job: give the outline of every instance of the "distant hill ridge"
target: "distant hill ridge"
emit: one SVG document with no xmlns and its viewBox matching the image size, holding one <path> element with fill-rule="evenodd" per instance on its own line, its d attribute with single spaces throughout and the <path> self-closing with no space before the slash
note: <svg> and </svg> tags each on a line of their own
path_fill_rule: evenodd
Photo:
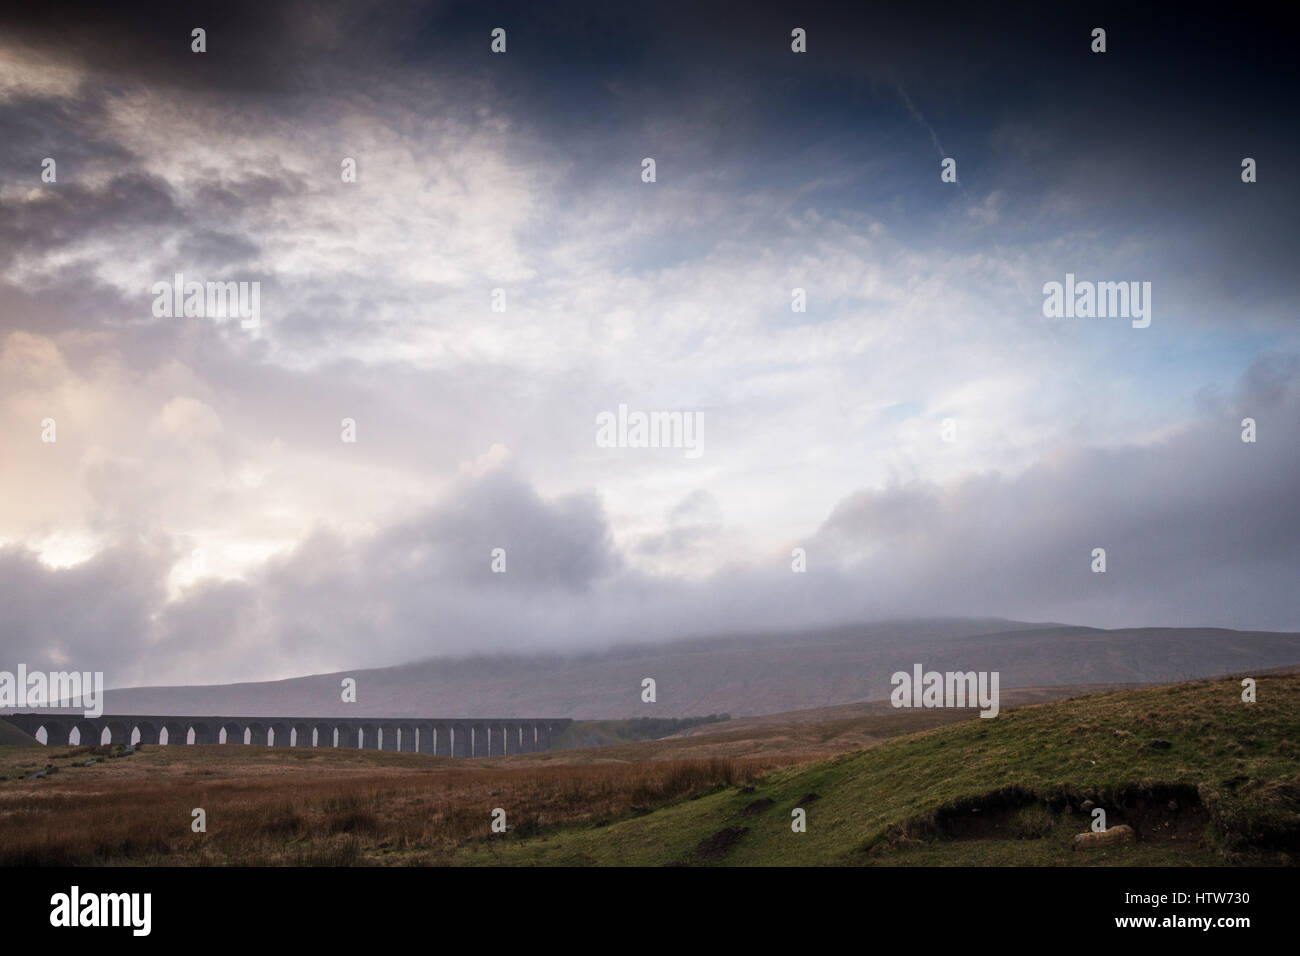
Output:
<svg viewBox="0 0 1300 956">
<path fill-rule="evenodd" d="M 623 646 L 595 652 L 438 659 L 267 682 L 177 687 L 141 687 L 106 691 L 106 713 L 201 714 L 257 714 L 267 716 L 548 716 L 588 720 L 633 717 L 685 717 L 726 712 L 737 718 L 888 698 L 891 674 L 919 663 L 928 670 L 999 671 L 1002 688 L 1064 685 L 1171 682 L 1300 663 L 1300 634 L 1205 628 L 1097 628 L 984 619 L 878 622 L 801 632 L 697 638 L 658 645 Z M 345 676 L 357 679 L 358 703 L 345 705 L 340 698 L 340 681 Z M 641 702 L 641 681 L 648 676 L 657 682 L 657 703 Z"/>
</svg>

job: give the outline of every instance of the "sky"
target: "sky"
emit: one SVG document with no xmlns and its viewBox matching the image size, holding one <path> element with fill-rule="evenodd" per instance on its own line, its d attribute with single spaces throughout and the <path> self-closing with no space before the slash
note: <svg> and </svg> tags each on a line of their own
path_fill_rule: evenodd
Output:
<svg viewBox="0 0 1300 956">
<path fill-rule="evenodd" d="M 987 615 L 1103 626 L 1203 626 L 1300 631 L 1300 333 L 1297 326 L 1295 73 L 1286 33 L 1267 11 L 1232 19 L 1181 4 L 1155 8 L 940 5 L 453 3 L 220 3 L 10 9 L 0 20 L 0 668 L 104 670 L 110 686 L 267 679 L 438 656 L 565 649 L 904 617 Z M 1045 283 L 1149 282 L 1150 319 L 1045 316 Z M 258 283 L 257 325 L 231 315 L 157 315 L 154 285 L 185 281 Z M 679 413 L 699 423 L 700 448 L 605 447 L 596 421 L 620 408 Z"/>
</svg>

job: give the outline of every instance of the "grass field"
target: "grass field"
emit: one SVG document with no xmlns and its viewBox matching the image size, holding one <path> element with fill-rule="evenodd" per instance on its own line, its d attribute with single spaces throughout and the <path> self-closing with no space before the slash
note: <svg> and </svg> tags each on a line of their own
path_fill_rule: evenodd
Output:
<svg viewBox="0 0 1300 956">
<path fill-rule="evenodd" d="M 1260 677 L 1258 703 L 1242 704 L 1236 680 L 1207 681 L 1102 694 L 1008 709 L 991 721 L 954 711 L 875 712 L 872 705 L 822 721 L 762 719 L 713 733 L 602 748 L 469 761 L 376 751 L 207 747 L 147 747 L 117 758 L 85 748 L 0 748 L 0 865 L 44 864 L 869 865 L 1075 865 L 1293 863 L 1300 846 L 1300 674 Z M 1087 799 L 1107 810 L 1109 825 L 1130 824 L 1138 835 L 1134 845 L 1073 851 L 1071 837 L 1088 829 Z M 191 810 L 207 811 L 207 833 L 191 832 Z M 507 833 L 490 832 L 492 810 L 506 810 Z M 807 832 L 791 831 L 794 809 L 806 811 Z M 58 772 L 26 778 L 48 764 Z M 825 757 L 825 746 L 848 751 Z"/>
</svg>

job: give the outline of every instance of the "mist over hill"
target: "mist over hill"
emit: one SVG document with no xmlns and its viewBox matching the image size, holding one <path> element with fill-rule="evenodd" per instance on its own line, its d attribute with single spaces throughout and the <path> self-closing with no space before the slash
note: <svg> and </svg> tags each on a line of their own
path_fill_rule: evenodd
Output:
<svg viewBox="0 0 1300 956">
<path fill-rule="evenodd" d="M 1129 628 L 1116 630 L 983 619 L 885 622 L 794 633 L 719 636 L 574 655 L 538 654 L 425 660 L 389 667 L 313 675 L 272 682 L 116 689 L 106 692 L 105 712 L 169 714 L 251 714 L 269 716 L 545 716 L 591 719 L 643 716 L 678 717 L 726 712 L 736 716 L 760 715 L 889 697 L 891 675 L 919 663 L 928 670 L 999 671 L 1001 688 L 1072 684 L 1166 682 L 1300 663 L 1300 634 L 1204 628 Z M 357 680 L 357 703 L 343 703 L 340 684 L 346 676 Z M 657 702 L 641 701 L 642 679 L 656 681 Z"/>
</svg>

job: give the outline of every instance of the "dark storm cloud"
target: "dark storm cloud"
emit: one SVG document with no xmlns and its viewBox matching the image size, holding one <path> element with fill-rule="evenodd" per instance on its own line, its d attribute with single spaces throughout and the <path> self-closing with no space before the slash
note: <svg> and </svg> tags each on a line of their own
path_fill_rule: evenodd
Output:
<svg viewBox="0 0 1300 956">
<path fill-rule="evenodd" d="M 23 96 L 0 102 L 0 129 L 5 133 L 0 139 L 0 177 L 7 181 L 34 181 L 39 172 L 39 163 L 46 157 L 57 157 L 63 181 L 74 180 L 90 160 L 106 160 L 128 165 L 132 157 L 128 151 L 100 134 L 98 127 L 106 115 L 101 96 L 92 93 L 84 98 L 66 98 L 54 96 Z"/>
<path fill-rule="evenodd" d="M 20 253 L 28 255 L 56 250 L 73 240 L 92 235 L 109 241 L 115 237 L 134 236 L 145 226 L 181 225 L 186 218 L 177 207 L 170 189 L 165 182 L 137 173 L 129 173 L 114 178 L 101 188 L 70 182 L 55 190 L 48 190 L 25 202 L 4 204 L 5 215 L 0 224 L 0 265 Z"/>
<path fill-rule="evenodd" d="M 1257 307 L 1269 320 L 1285 320 L 1284 305 L 1300 293 L 1295 271 L 1287 267 L 1300 188 L 1284 169 L 1299 144 L 1294 126 L 1278 122 L 1300 91 L 1284 30 L 1262 19 L 1225 17 L 1220 10 L 1183 4 L 1140 9 L 1125 4 L 1055 9 L 1032 3 L 981 5 L 706 4 L 674 9 L 655 4 L 605 6 L 438 4 L 399 46 L 406 62 L 431 70 L 486 77 L 493 101 L 544 134 L 572 163 L 566 185 L 575 189 L 605 183 L 643 155 L 655 155 L 664 181 L 709 171 L 723 189 L 782 188 L 824 179 L 805 199 L 828 213 L 849 207 L 879 216 L 897 229 L 969 250 L 1045 239 L 1067 232 L 1108 235 L 1108 250 L 1130 238 L 1153 245 L 1152 253 L 1128 266 L 1168 278 L 1165 302 L 1170 309 Z M 938 193 L 935 133 L 959 163 L 959 181 L 979 195 L 1001 190 L 1007 207 L 1001 225 L 964 235 L 964 192 Z M 1238 174 L 1245 155 L 1271 170 L 1265 188 L 1243 187 Z M 485 32 L 497 24 L 509 29 L 509 55 L 487 60 Z M 809 30 L 809 54 L 791 56 L 788 35 L 795 24 Z M 1090 53 L 1090 32 L 1096 25 L 1108 29 L 1108 53 Z M 1076 256 L 1079 268 L 1114 269 L 1111 260 Z"/>
<path fill-rule="evenodd" d="M 7 10 L 3 18 L 6 34 L 31 49 L 61 57 L 87 72 L 111 75 L 121 82 L 141 82 L 155 88 L 193 92 L 218 91 L 224 96 L 255 96 L 290 92 L 309 82 L 299 70 L 298 54 L 312 48 L 334 31 L 320 31 L 325 22 L 342 29 L 371 18 L 365 5 L 202 1 L 184 4 L 149 2 L 116 5 L 88 2 L 61 5 L 56 16 L 31 4 Z M 207 31 L 207 52 L 199 56 L 191 51 L 191 31 L 198 26 Z"/>
<path fill-rule="evenodd" d="M 306 190 L 306 185 L 280 165 L 266 172 L 251 173 L 240 179 L 225 178 L 218 182 L 203 183 L 194 192 L 194 203 L 208 215 L 219 217 L 235 218 L 249 209 L 268 206 L 277 200 L 303 195 Z"/>
<path fill-rule="evenodd" d="M 181 9 L 161 3 L 112 12 L 91 4 L 54 24 L 34 9 L 11 14 L 14 39 L 108 76 L 190 96 L 215 95 L 307 121 L 329 115 L 332 95 L 356 93 L 384 103 L 398 95 L 390 85 L 368 89 L 377 71 L 396 65 L 473 93 L 460 98 L 467 117 L 475 102 L 489 104 L 539 136 L 565 165 L 561 192 L 616 188 L 645 154 L 657 157 L 665 186 L 686 181 L 723 192 L 786 191 L 810 184 L 800 203 L 832 214 L 850 208 L 882 219 L 902 234 L 961 251 L 1048 241 L 1069 233 L 1107 237 L 1088 252 L 1062 249 L 1061 270 L 1113 272 L 1118 262 L 1163 281 L 1162 303 L 1181 314 L 1212 310 L 1219 319 L 1248 306 L 1259 320 L 1283 321 L 1300 284 L 1288 258 L 1300 186 L 1281 172 L 1298 145 L 1294 127 L 1276 120 L 1298 91 L 1281 31 L 1233 18 L 1180 5 L 1175 16 L 1117 6 L 1047 12 L 1038 4 L 1010 4 L 991 11 L 963 3 L 854 8 L 841 5 L 707 4 L 692 7 L 434 3 L 391 6 L 224 4 Z M 83 89 L 77 103 L 7 104 L 6 168 L 27 178 L 41 156 L 57 151 L 69 177 L 85 157 L 114 158 L 118 146 L 86 139 L 104 89 Z M 243 180 L 202 185 L 194 199 L 209 215 L 230 218 L 302 190 L 282 169 Z M 666 222 L 656 238 L 624 250 L 630 261 L 659 262 L 668 250 L 707 249 L 712 240 L 687 224 Z M 958 162 L 963 191 L 938 192 L 935 132 Z M 997 191 L 1003 208 L 999 223 L 972 221 L 964 204 Z M 123 222 L 161 225 L 170 211 L 146 201 L 123 215 Z M 778 218 L 754 222 L 737 206 L 736 225 L 752 234 L 783 231 Z M 1246 154 L 1261 162 L 1261 183 L 1243 188 L 1237 173 Z M 488 31 L 499 24 L 510 31 L 507 56 L 487 53 Z M 209 54 L 189 53 L 188 30 L 209 23 Z M 789 54 L 789 30 L 796 23 L 809 31 L 810 54 Z M 1105 25 L 1111 49 L 1101 57 L 1087 51 L 1089 30 Z M 75 234 L 96 235 L 107 226 L 91 203 Z M 30 237 L 59 224 L 32 220 L 22 227 Z M 1124 249 L 1125 239 L 1145 247 L 1140 257 Z M 184 248 L 212 251 L 196 240 Z"/>
</svg>

